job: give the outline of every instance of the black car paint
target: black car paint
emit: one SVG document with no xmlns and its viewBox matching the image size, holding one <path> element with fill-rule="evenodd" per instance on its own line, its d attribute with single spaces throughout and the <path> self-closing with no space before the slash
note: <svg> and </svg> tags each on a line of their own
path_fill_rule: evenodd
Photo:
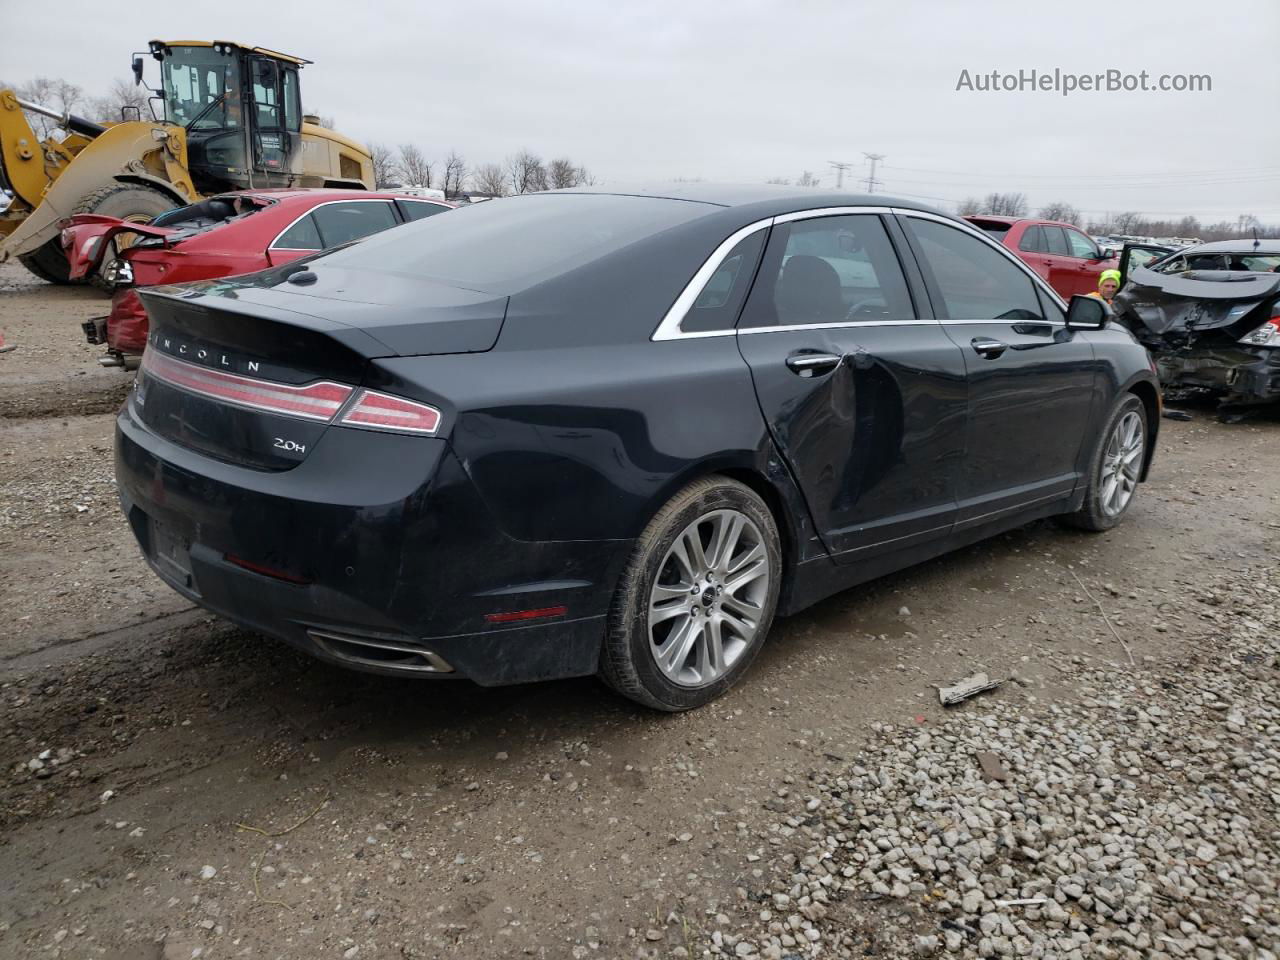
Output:
<svg viewBox="0 0 1280 960">
<path fill-rule="evenodd" d="M 298 428 L 298 419 L 234 412 L 146 377 L 118 418 L 117 468 L 122 504 L 154 569 L 176 589 L 228 618 L 331 659 L 377 672 L 401 673 L 399 666 L 337 658 L 307 633 L 318 630 L 422 646 L 445 658 L 462 675 L 485 684 L 593 673 L 616 582 L 637 537 L 663 502 L 695 478 L 717 472 L 745 481 L 763 496 L 778 518 L 787 566 L 779 612 L 792 613 L 836 591 L 1021 524 L 1078 506 L 1094 433 L 1121 391 L 1134 390 L 1147 403 L 1152 437 L 1158 426 L 1153 376 L 1133 338 L 1118 326 L 1084 334 L 1056 324 L 981 324 L 980 330 L 1009 340 L 1009 351 L 991 361 L 971 354 L 972 325 L 958 331 L 936 320 L 927 285 L 895 219 L 886 216 L 921 320 L 918 325 L 650 340 L 658 321 L 707 255 L 736 228 L 777 214 L 851 202 L 843 196 L 708 204 L 705 215 L 525 290 L 473 302 L 424 287 L 427 309 L 414 312 L 411 289 L 356 291 L 360 278 L 312 258 L 317 283 L 294 289 L 280 271 L 143 294 L 156 331 L 150 348 L 176 354 L 180 345 L 237 363 L 278 364 L 272 378 L 294 383 L 326 377 L 435 404 L 444 414 L 439 437 L 408 437 L 347 427 L 306 424 L 303 456 L 277 454 L 269 441 Z M 800 378 L 785 368 L 786 353 L 827 349 L 851 357 L 830 376 Z M 150 533 L 156 523 L 190 546 L 188 578 L 156 560 Z M 1029 457 L 1046 476 L 999 478 L 996 473 L 1065 432 L 1072 438 L 1050 457 Z M 489 623 L 489 614 L 561 606 L 559 619 L 524 626 Z M 465 329 L 467 320 L 486 331 L 460 341 L 439 331 Z M 282 574 L 254 572 L 228 557 Z"/>
<path fill-rule="evenodd" d="M 1280 274 L 1227 270 L 1192 270 L 1169 274 L 1145 267 L 1127 268 L 1130 249 L 1146 249 L 1127 245 L 1121 255 L 1125 284 L 1115 299 L 1117 317 L 1153 355 L 1161 384 L 1171 387 L 1208 389 L 1219 396 L 1225 407 L 1280 401 L 1280 349 L 1241 343 L 1239 339 L 1260 326 L 1280 307 Z M 1187 256 L 1203 250 L 1236 249 L 1243 254 L 1252 252 L 1247 242 L 1219 243 L 1185 248 L 1179 255 Z"/>
</svg>

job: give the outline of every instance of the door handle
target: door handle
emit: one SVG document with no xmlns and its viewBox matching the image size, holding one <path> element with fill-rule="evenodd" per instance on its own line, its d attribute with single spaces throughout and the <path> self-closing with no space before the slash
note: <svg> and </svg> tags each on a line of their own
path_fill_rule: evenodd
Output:
<svg viewBox="0 0 1280 960">
<path fill-rule="evenodd" d="M 971 346 L 973 350 L 986 359 L 995 359 L 1001 356 L 1008 348 L 1008 344 L 991 338 L 979 337 L 971 340 Z"/>
<path fill-rule="evenodd" d="M 836 369 L 843 362 L 844 357 L 840 355 L 813 353 L 796 353 L 786 358 L 786 364 L 791 371 L 802 377 L 811 377 L 826 374 Z"/>
</svg>

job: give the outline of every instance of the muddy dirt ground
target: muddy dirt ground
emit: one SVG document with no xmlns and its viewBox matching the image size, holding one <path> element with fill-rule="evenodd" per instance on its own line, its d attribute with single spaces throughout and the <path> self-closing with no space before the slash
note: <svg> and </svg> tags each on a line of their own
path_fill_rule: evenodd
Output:
<svg viewBox="0 0 1280 960">
<path fill-rule="evenodd" d="M 233 957 L 675 957 L 704 955 L 717 926 L 759 910 L 752 897 L 769 883 L 769 858 L 788 849 L 775 832 L 779 784 L 804 781 L 869 752 L 884 724 L 930 727 L 944 718 L 933 687 L 980 669 L 1017 680 L 949 712 L 1078 700 L 1078 666 L 1154 672 L 1193 652 L 1210 657 L 1219 614 L 1203 593 L 1273 565 L 1280 539 L 1280 416 L 1224 426 L 1195 406 L 1191 423 L 1163 421 L 1154 474 L 1120 529 L 1091 537 L 1041 522 L 831 599 L 778 625 L 748 677 L 722 701 L 689 715 L 660 716 L 632 707 L 591 679 L 497 689 L 373 678 L 333 669 L 193 609 L 147 572 L 113 503 L 110 415 L 128 389 L 128 376 L 99 368 L 77 325 L 106 306 L 95 292 L 53 288 L 10 266 L 0 267 L 0 332 L 19 349 L 0 356 L 0 601 L 7 617 L 0 648 L 0 952 L 7 957 L 210 958 Z M 1101 619 L 1099 603 L 1134 653 L 1135 667 Z"/>
</svg>

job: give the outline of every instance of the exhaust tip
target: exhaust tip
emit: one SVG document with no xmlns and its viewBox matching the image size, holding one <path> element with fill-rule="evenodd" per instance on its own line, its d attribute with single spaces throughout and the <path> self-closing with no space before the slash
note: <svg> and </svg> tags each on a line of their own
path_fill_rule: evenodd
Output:
<svg viewBox="0 0 1280 960">
<path fill-rule="evenodd" d="M 308 629 L 306 634 L 320 648 L 334 658 L 355 665 L 413 673 L 445 674 L 454 672 L 454 668 L 443 658 L 434 652 L 407 642 L 346 634 L 328 630 Z"/>
</svg>

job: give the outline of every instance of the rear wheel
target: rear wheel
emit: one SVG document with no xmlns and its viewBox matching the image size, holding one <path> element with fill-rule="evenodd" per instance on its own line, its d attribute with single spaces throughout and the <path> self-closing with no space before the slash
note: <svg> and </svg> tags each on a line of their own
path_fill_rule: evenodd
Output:
<svg viewBox="0 0 1280 960">
<path fill-rule="evenodd" d="M 1145 406 L 1139 398 L 1131 394 L 1125 394 L 1114 408 L 1099 436 L 1089 468 L 1089 482 L 1081 509 L 1060 519 L 1068 525 L 1091 531 L 1102 531 L 1110 529 L 1120 522 L 1130 505 L 1140 479 L 1147 451 L 1148 429 Z"/>
<path fill-rule="evenodd" d="M 749 487 L 724 477 L 709 477 L 691 484 L 670 500 L 647 526 L 636 545 L 614 599 L 600 670 L 601 678 L 623 695 L 658 710 L 679 711 L 701 706 L 726 692 L 745 672 L 763 644 L 775 612 L 781 575 L 781 555 L 776 524 L 767 506 Z"/>
<path fill-rule="evenodd" d="M 125 183 L 115 183 L 84 197 L 75 208 L 76 214 L 90 213 L 113 217 L 132 223 L 147 223 L 160 214 L 175 207 L 175 202 L 171 196 L 151 187 Z M 113 242 L 116 254 L 131 245 L 132 238 L 118 237 Z M 88 279 L 96 286 L 107 289 L 99 271 Z M 99 270 L 114 256 L 109 252 L 100 263 Z"/>
</svg>

